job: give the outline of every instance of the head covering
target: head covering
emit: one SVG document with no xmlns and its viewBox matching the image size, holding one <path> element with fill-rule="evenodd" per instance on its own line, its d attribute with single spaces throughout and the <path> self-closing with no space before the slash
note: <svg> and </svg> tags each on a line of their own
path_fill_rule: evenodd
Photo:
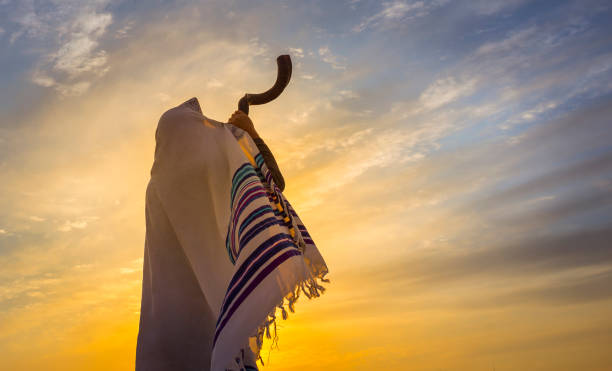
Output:
<svg viewBox="0 0 612 371">
<path fill-rule="evenodd" d="M 268 168 L 251 137 L 240 128 L 204 117 L 196 97 L 162 114 L 157 127 L 155 155 L 146 197 L 147 223 L 140 326 L 137 350 L 137 369 L 155 369 L 153 363 L 170 365 L 194 363 L 210 361 L 210 370 L 257 369 L 254 359 L 259 358 L 264 334 L 271 338 L 270 325 L 275 326 L 277 308 L 285 320 L 301 292 L 309 298 L 320 296 L 324 289 L 319 282 L 329 282 L 325 277 L 329 269 L 295 210 L 276 185 Z M 160 347 L 166 354 L 166 360 L 160 360 Z M 184 355 L 185 349 L 192 349 L 192 353 Z M 182 337 L 191 334 L 192 338 L 187 340 Z"/>
</svg>

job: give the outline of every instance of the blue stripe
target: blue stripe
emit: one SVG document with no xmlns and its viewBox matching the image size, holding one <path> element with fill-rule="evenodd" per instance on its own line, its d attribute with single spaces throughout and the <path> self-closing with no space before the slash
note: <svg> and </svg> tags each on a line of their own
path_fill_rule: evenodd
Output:
<svg viewBox="0 0 612 371">
<path fill-rule="evenodd" d="M 258 153 L 254 158 L 258 166 L 261 167 L 264 161 L 263 157 L 261 153 Z"/>
<path fill-rule="evenodd" d="M 226 247 L 228 254 L 229 257 L 232 264 L 235 264 L 235 260 L 232 253 L 230 249 L 229 240 L 229 238 L 226 238 Z"/>
<path fill-rule="evenodd" d="M 240 215 L 246 208 L 249 205 L 255 200 L 259 198 L 265 197 L 265 195 L 261 195 L 261 194 L 253 197 L 244 205 L 242 207 L 240 211 L 240 212 L 236 218 L 236 222 L 240 219 Z M 241 249 L 242 250 L 240 246 L 245 246 L 240 242 L 239 241 L 240 245 L 236 254 L 236 260 L 240 254 Z M 231 245 L 229 238 L 226 242 L 227 247 L 229 252 L 230 251 L 232 250 L 228 247 Z M 235 225 L 232 229 L 233 234 L 230 236 L 235 236 Z"/>
<path fill-rule="evenodd" d="M 256 218 L 261 215 L 265 213 L 272 213 L 274 212 L 272 208 L 268 205 L 264 205 L 256 209 L 249 214 L 241 224 L 239 230 L 239 235 L 242 234 L 243 230 Z"/>
<path fill-rule="evenodd" d="M 232 184 L 231 197 L 232 203 L 235 196 L 235 193 L 237 189 L 244 180 L 250 176 L 257 175 L 253 168 L 249 163 L 245 163 L 237 170 L 233 178 Z"/>
<path fill-rule="evenodd" d="M 245 204 L 241 205 L 240 204 L 243 200 L 242 197 L 238 203 L 238 205 L 240 205 L 240 209 L 238 212 L 236 219 L 237 221 L 240 217 L 240 216 L 250 203 L 259 198 L 266 197 L 267 197 L 265 193 L 265 192 L 261 194 L 257 194 L 256 191 L 254 197 L 250 197 L 254 195 L 249 194 L 248 198 L 250 198 Z M 258 190 L 258 192 L 260 191 L 262 190 Z"/>
<path fill-rule="evenodd" d="M 267 196 L 264 194 L 256 194 L 253 196 L 249 195 L 249 200 L 244 204 L 240 206 L 240 208 L 239 212 L 237 216 L 233 215 L 230 216 L 233 218 L 235 218 L 236 222 L 239 220 L 242 213 L 247 207 L 251 203 L 255 200 Z M 231 228 L 232 226 L 232 231 L 233 233 L 235 229 L 235 225 L 233 219 L 232 218 L 232 222 Z M 226 240 L 227 247 L 231 245 L 230 240 Z M 240 249 L 237 252 L 236 259 L 239 254 L 240 250 Z M 232 235 L 234 234 L 230 233 L 230 237 L 234 236 Z M 241 201 L 242 203 L 242 198 L 239 202 L 239 205 Z M 232 250 L 228 247 L 229 251 L 231 251 Z"/>
<path fill-rule="evenodd" d="M 239 253 L 239 250 L 235 258 L 231 248 L 231 237 L 235 234 L 236 224 L 240 218 L 241 214 L 253 200 L 266 196 L 261 194 L 253 197 L 245 204 L 240 206 L 239 213 L 238 215 L 230 214 L 231 221 L 227 231 L 225 243 L 226 245 L 226 249 L 230 258 L 230 260 L 234 265 Z M 239 204 L 244 200 L 241 198 L 238 203 Z"/>
<path fill-rule="evenodd" d="M 252 176 L 254 175 L 250 175 L 247 177 L 242 179 L 240 182 L 241 183 L 237 189 L 236 187 L 235 193 L 232 195 L 231 200 L 231 206 L 235 205 L 234 204 L 236 195 L 240 193 L 241 191 L 246 190 L 247 190 L 254 185 L 257 186 L 258 183 L 261 183 L 257 179 Z"/>
</svg>

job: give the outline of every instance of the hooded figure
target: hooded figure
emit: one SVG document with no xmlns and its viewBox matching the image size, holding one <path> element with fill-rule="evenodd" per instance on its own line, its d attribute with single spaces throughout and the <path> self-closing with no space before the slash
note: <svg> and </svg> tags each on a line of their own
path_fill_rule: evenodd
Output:
<svg viewBox="0 0 612 371">
<path fill-rule="evenodd" d="M 255 370 L 264 334 L 270 338 L 269 327 L 275 324 L 277 307 L 285 320 L 287 316 L 285 307 L 291 311 L 301 292 L 310 298 L 318 296 L 324 289 L 318 281 L 326 282 L 327 266 L 295 211 L 283 195 L 267 165 L 259 145 L 244 131 L 232 125 L 216 121 L 204 116 L 195 97 L 188 101 L 165 112 L 158 122 L 154 161 L 146 194 L 146 224 L 141 311 L 136 356 L 136 371 L 173 370 Z"/>
</svg>

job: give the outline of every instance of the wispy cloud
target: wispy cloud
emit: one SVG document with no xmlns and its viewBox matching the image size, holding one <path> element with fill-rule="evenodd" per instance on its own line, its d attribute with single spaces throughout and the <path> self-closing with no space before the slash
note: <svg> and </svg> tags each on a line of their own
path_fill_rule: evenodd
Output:
<svg viewBox="0 0 612 371">
<path fill-rule="evenodd" d="M 413 1 L 395 0 L 391 1 L 382 2 L 380 11 L 366 18 L 352 29 L 353 32 L 361 32 L 369 28 L 378 29 L 385 29 L 400 25 L 403 22 L 409 21 L 411 19 L 427 16 L 431 10 L 444 5 L 447 1 L 443 0 L 429 1 Z"/>
<path fill-rule="evenodd" d="M 318 49 L 318 53 L 324 62 L 330 64 L 334 69 L 338 69 L 342 70 L 346 69 L 346 64 L 343 58 L 333 54 L 330 50 L 328 46 L 323 46 Z"/>
<path fill-rule="evenodd" d="M 291 48 L 291 47 L 288 49 L 291 54 L 292 55 L 298 58 L 303 58 L 304 56 L 304 52 L 302 48 Z"/>
<path fill-rule="evenodd" d="M 11 44 L 24 37 L 41 41 L 46 45 L 39 51 L 39 60 L 31 74 L 31 81 L 40 86 L 53 88 L 64 95 L 80 95 L 87 91 L 93 81 L 106 73 L 109 69 L 107 52 L 100 47 L 100 40 L 105 34 L 113 19 L 112 14 L 103 10 L 109 2 L 104 1 L 82 6 L 74 6 L 69 3 L 61 3 L 45 2 L 41 3 L 25 2 L 16 10 L 14 20 L 20 27 L 11 34 Z"/>
<path fill-rule="evenodd" d="M 475 91 L 476 79 L 472 78 L 467 80 L 457 80 L 454 76 L 437 80 L 432 84 L 420 95 L 419 100 L 420 105 L 425 109 L 428 110 L 436 109 L 453 102 L 459 99 L 470 95 Z"/>
</svg>

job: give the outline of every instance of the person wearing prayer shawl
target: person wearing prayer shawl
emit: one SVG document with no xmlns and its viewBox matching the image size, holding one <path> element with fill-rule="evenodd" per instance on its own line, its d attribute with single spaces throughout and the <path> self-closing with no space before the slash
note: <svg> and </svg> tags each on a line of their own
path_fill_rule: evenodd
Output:
<svg viewBox="0 0 612 371">
<path fill-rule="evenodd" d="M 257 360 L 263 363 L 260 352 L 264 336 L 277 340 L 275 329 L 279 314 L 285 320 L 300 296 L 317 297 L 325 290 L 319 282 L 330 282 L 325 278 L 328 268 L 302 221 L 283 194 L 284 180 L 270 151 L 259 136 L 247 115 L 237 110 L 226 124 L 204 116 L 196 97 L 164 112 L 159 120 L 155 134 L 156 143 L 150 180 L 145 193 L 145 215 L 146 225 L 141 308 L 136 350 L 136 371 L 229 370 L 258 370 Z"/>
</svg>

